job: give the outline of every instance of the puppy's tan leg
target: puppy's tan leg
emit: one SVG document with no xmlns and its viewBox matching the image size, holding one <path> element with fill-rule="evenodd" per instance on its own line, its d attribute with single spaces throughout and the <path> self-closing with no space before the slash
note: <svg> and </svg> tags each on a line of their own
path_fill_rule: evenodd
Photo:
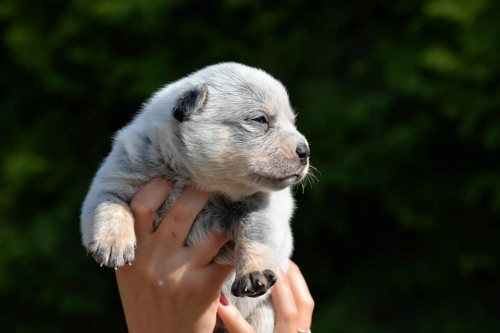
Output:
<svg viewBox="0 0 500 333">
<path fill-rule="evenodd" d="M 235 280 L 232 286 L 231 291 L 234 296 L 241 297 L 257 297 L 266 293 L 276 282 L 276 274 L 272 271 L 275 269 L 274 254 L 274 250 L 268 245 L 244 238 L 241 238 L 237 241 L 235 250 L 236 264 L 236 273 Z"/>
</svg>

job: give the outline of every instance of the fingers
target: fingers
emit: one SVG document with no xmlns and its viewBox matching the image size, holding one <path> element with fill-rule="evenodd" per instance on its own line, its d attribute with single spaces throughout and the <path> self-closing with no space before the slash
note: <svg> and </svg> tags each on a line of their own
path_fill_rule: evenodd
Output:
<svg viewBox="0 0 500 333">
<path fill-rule="evenodd" d="M 242 316 L 240 312 L 231 304 L 230 305 L 221 293 L 221 297 L 218 308 L 218 314 L 220 318 L 225 325 L 229 333 L 255 333 L 254 329 L 250 325 Z"/>
<path fill-rule="evenodd" d="M 191 187 L 189 187 L 181 193 L 173 206 L 169 209 L 162 222 L 155 233 L 155 237 L 163 240 L 163 243 L 167 243 L 174 247 L 179 247 L 183 245 L 187 235 L 196 217 L 203 208 L 208 200 L 210 195 L 209 193 L 200 191 Z"/>
<path fill-rule="evenodd" d="M 220 289 L 221 289 L 224 283 L 235 270 L 235 266 L 233 265 L 219 264 L 213 263 L 206 267 L 205 266 L 206 277 L 206 281 L 207 285 L 211 285 Z"/>
<path fill-rule="evenodd" d="M 154 220 L 156 212 L 166 199 L 171 190 L 172 186 L 171 182 L 161 177 L 155 177 L 147 183 L 139 190 L 130 203 L 130 207 L 135 219 L 135 226 L 137 238 L 140 239 L 144 235 L 153 231 L 153 227 L 152 224 Z"/>
<path fill-rule="evenodd" d="M 208 236 L 201 244 L 185 248 L 192 261 L 197 265 L 202 267 L 205 266 L 204 273 L 206 277 L 206 284 L 211 285 L 220 289 L 225 281 L 229 278 L 229 276 L 234 270 L 234 265 L 230 264 L 218 264 L 213 262 L 214 257 L 218 254 L 221 249 L 230 239 L 230 238 L 227 234 L 219 232 L 211 232 Z"/>
<path fill-rule="evenodd" d="M 299 318 L 297 306 L 295 305 L 294 296 L 287 276 L 281 272 L 278 275 L 278 279 L 276 284 L 272 290 L 272 299 L 275 306 L 276 313 L 275 320 L 275 326 L 274 333 L 280 333 L 297 332 L 298 326 L 298 320 Z"/>
<path fill-rule="evenodd" d="M 314 301 L 310 293 L 305 280 L 296 264 L 291 261 L 288 270 L 287 275 L 289 283 L 298 311 L 298 328 L 307 331 L 311 327 L 313 310 L 314 310 Z"/>
<path fill-rule="evenodd" d="M 226 234 L 221 232 L 210 232 L 205 239 L 202 244 L 190 246 L 189 251 L 192 252 L 196 256 L 196 260 L 202 264 L 207 265 L 212 262 L 213 258 L 218 254 L 220 250 L 231 238 Z"/>
</svg>

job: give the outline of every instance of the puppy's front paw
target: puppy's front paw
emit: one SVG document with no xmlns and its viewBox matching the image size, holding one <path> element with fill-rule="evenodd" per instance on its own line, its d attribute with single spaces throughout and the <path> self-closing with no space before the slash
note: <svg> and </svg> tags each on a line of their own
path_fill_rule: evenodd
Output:
<svg viewBox="0 0 500 333">
<path fill-rule="evenodd" d="M 261 272 L 256 271 L 246 274 L 236 278 L 232 285 L 231 291 L 234 296 L 239 297 L 257 297 L 263 295 L 275 284 L 277 279 L 275 273 L 271 270 L 267 269 Z"/>
<path fill-rule="evenodd" d="M 132 215 L 128 208 L 118 204 L 108 204 L 98 207 L 97 212 L 93 219 L 91 237 L 87 246 L 87 252 L 102 266 L 104 265 L 115 269 L 126 264 L 131 264 L 135 256 L 136 239 L 134 229 L 134 220 Z"/>
<path fill-rule="evenodd" d="M 102 267 L 103 265 L 117 269 L 117 268 L 126 264 L 131 264 L 134 259 L 136 243 L 135 244 L 135 237 L 133 241 L 128 240 L 118 239 L 113 241 L 109 239 L 103 240 L 93 240 L 88 246 L 87 251 Z"/>
</svg>

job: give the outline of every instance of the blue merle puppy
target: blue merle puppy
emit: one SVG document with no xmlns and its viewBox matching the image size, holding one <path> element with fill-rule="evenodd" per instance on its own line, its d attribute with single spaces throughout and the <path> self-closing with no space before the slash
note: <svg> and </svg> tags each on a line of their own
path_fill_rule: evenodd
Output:
<svg viewBox="0 0 500 333">
<path fill-rule="evenodd" d="M 293 247 L 290 223 L 294 208 L 290 187 L 304 180 L 309 168 L 309 148 L 306 139 L 296 128 L 294 122 L 295 116 L 283 85 L 264 71 L 236 63 L 222 63 L 207 67 L 162 88 L 151 97 L 132 121 L 116 134 L 111 151 L 96 174 L 83 204 L 81 215 L 81 228 L 83 244 L 99 264 L 116 268 L 133 262 L 136 239 L 134 232 L 134 219 L 128 204 L 136 193 L 148 180 L 160 175 L 175 182 L 173 192 L 156 215 L 155 228 L 177 196 L 188 185 L 213 193 L 208 203 L 196 219 L 186 240 L 187 246 L 204 242 L 211 230 L 226 232 L 232 239 L 213 260 L 218 263 L 230 263 L 236 266 L 235 272 L 221 290 L 228 300 L 235 305 L 258 333 L 272 333 L 274 324 L 274 312 L 268 291 L 276 281 L 275 271 L 286 271 Z M 219 322 L 216 331 L 224 331 L 223 325 Z"/>
</svg>

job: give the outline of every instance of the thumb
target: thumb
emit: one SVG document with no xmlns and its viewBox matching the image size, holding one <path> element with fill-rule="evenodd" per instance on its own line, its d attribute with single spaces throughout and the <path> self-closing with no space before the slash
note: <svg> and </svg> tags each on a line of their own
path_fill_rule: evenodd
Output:
<svg viewBox="0 0 500 333">
<path fill-rule="evenodd" d="M 237 308 L 233 305 L 229 303 L 222 293 L 221 293 L 218 309 L 218 314 L 220 318 L 225 325 L 229 333 L 255 333 L 255 331 L 250 325 L 243 317 Z"/>
<path fill-rule="evenodd" d="M 234 271 L 235 268 L 234 265 L 228 265 L 212 263 L 210 265 L 204 268 L 206 275 L 206 279 L 205 283 L 213 286 L 217 286 L 219 288 L 216 290 L 220 290 L 226 281 Z"/>
</svg>

